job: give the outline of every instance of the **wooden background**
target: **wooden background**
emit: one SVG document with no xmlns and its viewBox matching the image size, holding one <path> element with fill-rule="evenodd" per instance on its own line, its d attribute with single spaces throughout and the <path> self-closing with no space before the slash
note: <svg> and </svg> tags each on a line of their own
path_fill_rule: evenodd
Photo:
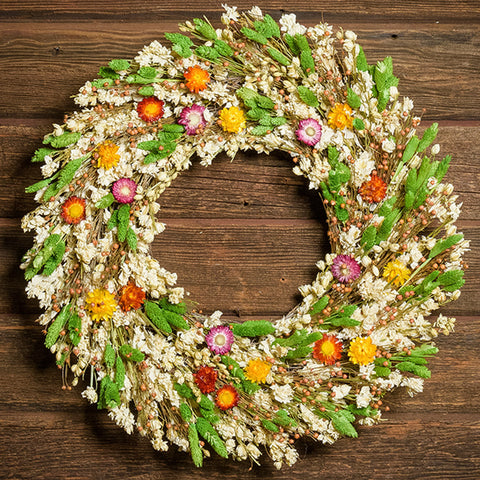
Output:
<svg viewBox="0 0 480 480">
<path fill-rule="evenodd" d="M 456 160 L 449 173 L 465 206 L 458 226 L 472 242 L 466 285 L 460 300 L 444 309 L 445 314 L 458 315 L 455 335 L 439 338 L 440 355 L 431 362 L 433 378 L 426 382 L 424 393 L 412 399 L 401 391 L 386 398 L 391 409 L 380 426 L 360 428 L 360 439 L 343 439 L 328 447 L 300 442 L 300 461 L 293 467 L 277 472 L 267 457 L 262 467 L 226 462 L 216 457 L 207 462 L 203 471 L 196 471 L 187 455 L 173 451 L 157 454 L 139 435 L 128 436 L 80 397 L 81 388 L 62 392 L 60 375 L 49 352 L 43 346 L 43 336 L 34 321 L 39 312 L 38 306 L 23 295 L 25 285 L 18 267 L 22 253 L 30 247 L 32 239 L 21 232 L 19 218 L 34 207 L 33 199 L 23 193 L 25 187 L 40 178 L 39 167 L 28 160 L 54 122 L 62 123 L 63 113 L 74 108 L 70 96 L 112 58 L 128 58 L 166 31 L 175 31 L 177 22 L 206 13 L 219 26 L 220 0 L 144 1 L 1 0 L 0 7 L 0 282 L 0 477 L 12 479 L 177 479 L 214 478 L 281 479 L 310 477 L 336 479 L 480 479 L 479 374 L 480 340 L 478 278 L 479 216 L 480 99 L 478 94 L 480 67 L 480 12 L 478 0 L 448 1 L 415 1 L 305 0 L 261 2 L 261 7 L 277 19 L 283 12 L 296 12 L 299 21 L 310 26 L 322 20 L 356 31 L 371 62 L 392 54 L 401 93 L 413 98 L 419 111 L 425 106 L 424 127 L 438 120 L 443 154 L 452 154 Z M 165 193 L 160 217 L 168 224 L 167 231 L 156 240 L 153 253 L 167 267 L 179 273 L 179 284 L 186 287 L 205 312 L 220 308 L 226 315 L 247 318 L 274 318 L 296 305 L 296 286 L 312 281 L 314 263 L 328 251 L 321 203 L 291 171 L 287 157 L 241 154 L 232 164 L 222 156 L 208 170 L 196 165 Z M 237 1 L 239 8 L 250 8 L 250 2 Z"/>
</svg>

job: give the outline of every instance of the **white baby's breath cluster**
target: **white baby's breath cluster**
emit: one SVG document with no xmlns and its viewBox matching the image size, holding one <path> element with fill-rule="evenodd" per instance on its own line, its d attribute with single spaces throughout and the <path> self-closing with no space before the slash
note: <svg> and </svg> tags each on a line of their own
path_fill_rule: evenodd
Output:
<svg viewBox="0 0 480 480">
<path fill-rule="evenodd" d="M 330 444 L 342 435 L 356 436 L 355 417 L 363 424 L 379 422 L 384 393 L 403 385 L 411 395 L 423 390 L 423 379 L 430 375 L 426 359 L 437 352 L 432 342 L 439 333 L 452 333 L 455 319 L 441 315 L 432 323 L 429 316 L 444 304 L 459 297 L 468 243 L 454 226 L 461 210 L 452 186 L 443 180 L 450 158 L 438 159 L 439 144 L 429 147 L 436 135 L 435 123 L 419 138 L 416 131 L 421 119 L 413 115 L 413 101 L 399 96 L 390 58 L 369 67 L 355 34 L 323 24 L 308 28 L 298 23 L 294 14 L 284 14 L 277 22 L 256 7 L 245 13 L 224 4 L 223 29 L 216 29 L 200 18 L 181 26 L 182 34 L 171 35 L 172 48 L 155 41 L 144 48 L 132 62 L 117 59 L 101 71 L 103 77 L 85 84 L 74 99 L 81 109 L 66 118 L 65 124 L 55 126 L 34 159 L 45 161 L 41 171 L 45 179 L 30 188 L 41 205 L 22 219 L 23 230 L 34 232 L 34 245 L 24 257 L 28 297 L 36 297 L 46 311 L 38 321 L 45 328 L 46 342 L 60 366 L 74 374 L 66 389 L 84 377 L 89 383 L 81 395 L 109 411 L 109 416 L 130 435 L 134 430 L 150 438 L 155 449 L 165 452 L 172 443 L 190 454 L 198 467 L 212 449 L 221 455 L 257 462 L 263 445 L 277 467 L 297 461 L 296 440 L 303 435 Z M 203 316 L 184 300 L 184 289 L 175 285 L 177 278 L 150 255 L 149 245 L 166 226 L 155 218 L 160 210 L 159 195 L 195 160 L 207 167 L 222 151 L 233 159 L 240 149 L 268 153 L 282 149 L 292 157 L 294 173 L 305 177 L 311 188 L 320 191 L 327 214 L 331 253 L 317 263 L 319 272 L 311 284 L 298 287 L 304 299 L 295 309 L 269 326 L 264 321 L 228 326 L 217 312 Z M 184 33 L 191 33 L 205 42 L 194 45 Z"/>
</svg>

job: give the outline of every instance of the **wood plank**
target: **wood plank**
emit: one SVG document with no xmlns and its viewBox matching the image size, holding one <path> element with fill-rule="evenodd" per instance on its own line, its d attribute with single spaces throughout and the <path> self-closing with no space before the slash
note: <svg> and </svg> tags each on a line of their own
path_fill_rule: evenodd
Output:
<svg viewBox="0 0 480 480">
<path fill-rule="evenodd" d="M 422 479 L 477 479 L 480 471 L 480 453 L 475 446 L 480 444 L 480 394 L 477 383 L 477 359 L 480 354 L 480 330 L 479 317 L 462 317 L 458 319 L 456 333 L 448 337 L 439 337 L 438 344 L 440 351 L 436 358 L 431 360 L 432 378 L 426 381 L 424 392 L 410 399 L 402 389 L 386 397 L 385 404 L 391 407 L 382 424 L 371 427 L 359 427 L 360 439 L 343 439 L 328 447 L 299 441 L 300 460 L 294 467 L 277 472 L 266 456 L 263 465 L 248 472 L 250 464 L 225 462 L 216 456 L 206 462 L 200 475 L 212 478 L 237 479 L 245 476 L 262 479 L 272 475 L 275 479 L 303 478 L 304 473 L 335 479 L 365 479 L 378 478 L 408 480 L 417 477 L 418 468 L 422 467 Z M 196 474 L 187 455 L 175 452 L 174 447 L 167 454 L 155 452 L 146 440 L 137 435 L 128 436 L 112 423 L 105 413 L 87 405 L 80 395 L 81 385 L 70 392 L 61 390 L 60 373 L 55 366 L 53 357 L 44 347 L 39 325 L 33 325 L 33 316 L 0 315 L 0 350 L 2 354 L 0 365 L 0 390 L 4 392 L 0 409 L 0 447 L 2 451 L 2 478 L 20 478 L 91 479 L 92 465 L 85 458 L 95 458 L 95 469 L 100 478 L 182 478 Z M 68 448 L 58 448 L 68 441 Z"/>
<path fill-rule="evenodd" d="M 207 312 L 220 310 L 227 314 L 234 314 L 243 319 L 257 315 L 281 316 L 294 307 L 300 299 L 297 287 L 311 282 L 317 273 L 315 263 L 328 253 L 329 248 L 324 225 L 316 220 L 177 219 L 170 221 L 165 232 L 157 236 L 152 245 L 152 254 L 163 267 L 178 274 L 178 284 L 190 292 L 192 300 L 199 303 L 199 308 Z M 0 220 L 0 243 L 3 247 L 3 261 L 0 265 L 0 279 L 4 287 L 4 294 L 0 301 L 0 313 L 27 313 L 40 311 L 34 300 L 23 301 L 25 283 L 18 267 L 22 255 L 31 245 L 30 237 L 22 234 L 17 220 Z M 466 273 L 467 282 L 458 301 L 443 308 L 442 312 L 451 315 L 473 315 L 480 310 L 480 302 L 475 281 L 480 271 L 480 260 L 478 256 L 468 255 L 467 260 L 471 267 Z M 472 243 L 472 250 L 480 246 L 480 225 L 476 222 L 458 222 L 459 228 Z"/>
<path fill-rule="evenodd" d="M 139 1 L 134 4 L 126 0 L 112 0 L 98 9 L 98 3 L 92 0 L 85 0 L 81 2 L 57 0 L 50 1 L 48 9 L 41 0 L 4 0 L 2 4 L 2 16 L 6 19 L 24 19 L 31 22 L 33 16 L 38 22 L 46 19 L 59 21 L 63 20 L 88 21 L 92 19 L 105 19 L 131 21 L 147 21 L 162 14 L 168 14 L 180 19 L 196 16 L 220 14 L 224 11 L 219 4 L 207 0 L 185 1 L 180 4 L 172 0 L 165 0 L 158 4 Z M 416 21 L 421 20 L 427 23 L 434 21 L 449 22 L 460 19 L 466 23 L 478 22 L 480 11 L 477 0 L 462 0 L 454 2 L 439 2 L 435 0 L 427 0 L 420 2 L 409 0 L 400 3 L 393 0 L 382 1 L 381 8 L 371 8 L 371 3 L 366 0 L 343 0 L 340 7 L 336 0 L 327 0 L 318 5 L 307 0 L 298 0 L 287 5 L 279 0 L 270 0 L 268 6 L 262 5 L 263 12 L 278 16 L 284 13 L 296 13 L 299 17 L 304 16 L 310 19 L 312 15 L 333 16 L 340 19 L 352 18 L 375 24 L 381 19 L 386 22 L 399 21 Z M 252 6 L 251 0 L 236 0 L 235 4 L 239 10 L 249 10 Z"/>
<path fill-rule="evenodd" d="M 46 30 L 43 24 L 36 22 L 26 23 L 6 22 L 2 24 L 2 37 L 0 41 L 0 69 L 6 86 L 15 85 L 15 95 L 1 96 L 0 101 L 0 117 L 47 117 L 62 118 L 63 112 L 74 109 L 72 100 L 68 100 L 86 81 L 96 77 L 99 67 L 113 58 L 131 57 L 146 44 L 155 39 L 164 40 L 158 29 L 158 22 L 153 23 L 150 18 L 149 23 L 103 23 L 99 21 L 92 24 L 76 23 L 55 23 Z M 458 28 L 449 24 L 441 23 L 428 25 L 416 24 L 395 23 L 379 29 L 377 24 L 352 23 L 345 18 L 341 19 L 342 26 L 356 31 L 371 63 L 390 55 L 394 57 L 395 73 L 400 77 L 400 93 L 414 99 L 419 111 L 426 107 L 425 119 L 453 119 L 462 120 L 479 118 L 480 102 L 476 89 L 476 75 L 478 71 L 480 36 L 477 25 L 458 24 Z M 171 18 L 162 18 L 162 31 L 177 31 L 178 15 Z M 311 25 L 321 21 L 322 16 L 309 14 L 304 22 Z M 28 73 L 29 82 L 19 81 L 19 72 Z M 32 89 L 37 93 L 32 96 Z"/>
<path fill-rule="evenodd" d="M 293 175 L 290 157 L 285 154 L 259 155 L 253 152 L 239 152 L 233 163 L 224 155 L 219 155 L 210 167 L 204 168 L 195 159 L 191 169 L 183 173 L 161 197 L 161 218 L 275 218 L 318 219 L 323 222 L 325 217 L 316 192 L 309 190 L 305 179 Z M 43 136 L 51 130 L 51 122 L 47 119 L 16 120 L 0 119 L 0 160 L 2 167 L 0 174 L 0 217 L 20 217 L 37 206 L 32 195 L 24 195 L 24 188 L 42 178 L 39 165 L 29 162 L 34 150 L 40 147 Z M 447 179 L 455 184 L 456 190 L 464 204 L 462 220 L 475 220 L 479 218 L 480 193 L 477 188 L 480 181 L 480 165 L 471 160 L 480 157 L 480 123 L 464 126 L 458 123 L 452 124 L 441 122 L 437 140 L 441 145 L 441 156 L 449 154 L 454 157 Z M 421 131 L 431 123 L 425 121 Z"/>
</svg>

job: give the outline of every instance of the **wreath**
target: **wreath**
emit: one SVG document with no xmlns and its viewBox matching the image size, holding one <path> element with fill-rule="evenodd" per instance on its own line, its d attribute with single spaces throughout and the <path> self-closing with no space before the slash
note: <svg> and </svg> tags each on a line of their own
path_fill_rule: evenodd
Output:
<svg viewBox="0 0 480 480">
<path fill-rule="evenodd" d="M 26 253 L 23 264 L 29 297 L 37 297 L 44 312 L 37 321 L 44 327 L 45 345 L 54 354 L 66 389 L 76 385 L 81 377 L 89 384 L 81 395 L 102 409 L 130 434 L 135 430 L 150 439 L 155 449 L 165 451 L 171 442 L 191 454 L 194 464 L 200 467 L 212 448 L 219 456 L 258 462 L 263 445 L 277 468 L 294 463 L 298 456 L 294 443 L 302 436 L 330 444 L 341 436 L 357 437 L 354 422 L 370 425 L 380 420 L 384 394 L 402 385 L 412 394 L 422 391 L 423 379 L 430 377 L 427 360 L 438 352 L 433 342 L 439 332 L 452 332 L 455 319 L 440 315 L 434 320 L 426 318 L 435 310 L 459 296 L 466 264 L 461 259 L 469 244 L 454 226 L 460 211 L 452 185 L 442 182 L 452 157 L 440 158 L 436 122 L 417 137 L 416 131 L 421 119 L 412 113 L 412 100 L 399 97 L 391 56 L 370 66 L 354 33 L 322 24 L 307 28 L 297 23 L 294 13 L 283 15 L 278 22 L 257 7 L 243 13 L 226 6 L 221 29 L 215 29 L 207 19 L 196 18 L 179 26 L 182 33 L 165 33 L 170 49 L 154 40 L 131 61 L 116 59 L 100 69 L 98 78 L 84 85 L 74 99 L 81 109 L 65 117 L 34 154 L 33 162 L 41 162 L 44 179 L 25 189 L 41 204 L 23 218 L 23 229 L 34 232 L 34 246 Z M 195 160 L 207 167 L 220 152 L 233 158 L 239 149 L 266 153 L 281 150 L 291 155 L 294 174 L 306 177 L 310 188 L 318 191 L 326 211 L 331 252 L 317 263 L 318 274 L 310 285 L 299 286 L 303 301 L 280 320 L 224 324 L 220 312 L 202 315 L 176 284 L 176 277 L 149 255 L 149 244 L 166 227 L 156 219 L 159 195 Z"/>
</svg>

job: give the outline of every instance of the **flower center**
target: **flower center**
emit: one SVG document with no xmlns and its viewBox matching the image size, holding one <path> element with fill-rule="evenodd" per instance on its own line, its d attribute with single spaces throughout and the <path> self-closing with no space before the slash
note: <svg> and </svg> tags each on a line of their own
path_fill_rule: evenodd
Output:
<svg viewBox="0 0 480 480">
<path fill-rule="evenodd" d="M 82 216 L 83 212 L 83 206 L 79 204 L 73 204 L 69 209 L 69 215 L 74 218 L 78 218 L 78 217 Z"/>
<path fill-rule="evenodd" d="M 226 337 L 222 334 L 218 334 L 215 338 L 214 343 L 219 346 L 221 346 L 225 345 L 226 341 Z"/>
<path fill-rule="evenodd" d="M 194 127 L 198 126 L 201 122 L 202 123 L 201 117 L 198 113 L 194 112 L 193 112 L 188 115 L 188 120 L 191 126 Z"/>
<path fill-rule="evenodd" d="M 125 185 L 121 189 L 121 194 L 127 196 L 131 194 L 131 190 L 130 187 Z"/>
<path fill-rule="evenodd" d="M 332 356 L 335 351 L 335 347 L 333 343 L 330 341 L 326 341 L 322 344 L 321 349 L 323 354 L 328 357 L 328 356 Z"/>
<path fill-rule="evenodd" d="M 154 116 L 158 114 L 159 112 L 159 106 L 155 103 L 150 103 L 145 106 L 145 110 L 144 111 L 147 116 Z"/>
<path fill-rule="evenodd" d="M 314 128 L 310 126 L 306 128 L 305 131 L 306 134 L 311 137 L 315 136 L 316 132 L 315 128 Z"/>
</svg>

